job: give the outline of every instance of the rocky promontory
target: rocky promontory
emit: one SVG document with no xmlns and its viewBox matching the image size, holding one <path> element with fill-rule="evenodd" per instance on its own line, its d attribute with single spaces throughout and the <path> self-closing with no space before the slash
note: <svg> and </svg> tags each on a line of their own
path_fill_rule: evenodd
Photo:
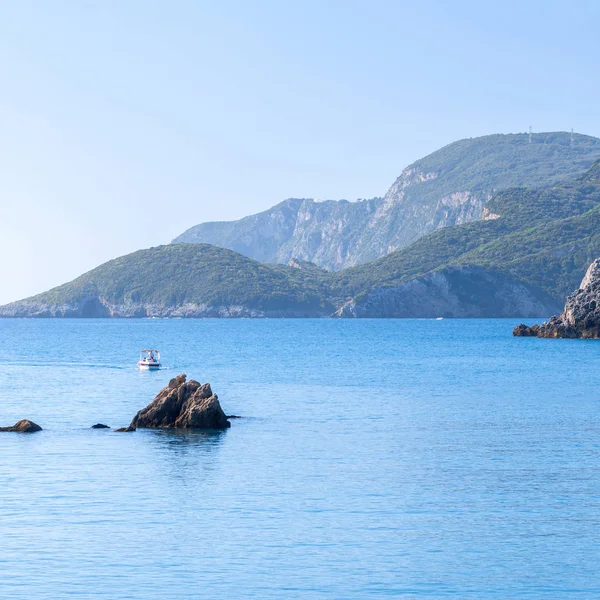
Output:
<svg viewBox="0 0 600 600">
<path fill-rule="evenodd" d="M 150 404 L 138 412 L 126 430 L 133 431 L 137 428 L 184 428 L 225 429 L 230 427 L 230 422 L 222 409 L 217 395 L 212 392 L 210 384 L 201 384 L 194 380 L 187 381 L 186 374 L 181 374 L 171 380 L 167 386 L 161 390 Z"/>
<path fill-rule="evenodd" d="M 568 298 L 563 311 L 559 316 L 554 316 L 547 322 L 529 327 L 522 323 L 513 329 L 513 335 L 521 337 L 562 338 L 577 338 L 596 339 L 600 338 L 600 257 L 590 265 L 578 289 L 572 294 Z"/>
</svg>

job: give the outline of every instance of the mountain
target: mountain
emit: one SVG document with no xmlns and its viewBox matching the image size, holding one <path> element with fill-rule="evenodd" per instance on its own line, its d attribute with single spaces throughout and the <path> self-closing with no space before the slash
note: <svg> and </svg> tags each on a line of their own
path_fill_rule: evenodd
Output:
<svg viewBox="0 0 600 600">
<path fill-rule="evenodd" d="M 329 270 L 339 270 L 371 261 L 407 246 L 425 235 L 442 228 L 476 221 L 486 216 L 483 209 L 496 191 L 523 186 L 533 188 L 548 187 L 565 178 L 583 173 L 600 155 L 600 140 L 589 136 L 560 133 L 535 133 L 530 139 L 527 134 L 493 135 L 455 142 L 412 164 L 404 170 L 383 198 L 350 202 L 346 200 L 317 202 L 311 199 L 289 199 L 266 211 L 236 221 L 205 223 L 193 227 L 174 239 L 173 243 L 207 243 L 230 249 L 263 262 L 287 264 L 291 258 L 309 261 Z"/>
<path fill-rule="evenodd" d="M 435 292 L 442 297 L 456 287 L 456 276 L 462 272 L 464 277 L 474 268 L 484 272 L 501 274 L 510 281 L 530 285 L 539 300 L 544 298 L 537 293 L 546 294 L 545 306 L 554 306 L 545 316 L 555 311 L 581 279 L 588 266 L 600 253 L 600 160 L 581 176 L 546 189 L 515 188 L 499 192 L 486 206 L 487 213 L 494 218 L 440 230 L 420 239 L 408 247 L 373 262 L 332 274 L 332 287 L 340 297 L 351 297 L 341 312 L 350 316 L 394 316 L 394 310 L 389 305 L 390 297 L 406 293 L 406 284 L 425 281 L 435 273 L 452 274 L 454 280 Z M 465 288 L 473 288 L 472 283 L 466 281 Z"/>
<path fill-rule="evenodd" d="M 230 250 L 204 244 L 173 244 L 141 251 L 110 261 L 73 281 L 32 298 L 0 307 L 0 317 L 126 317 L 145 316 L 168 317 L 267 317 L 498 317 L 502 316 L 545 317 L 559 310 L 569 292 L 577 286 L 588 266 L 600 253 L 600 159 L 581 175 L 544 189 L 512 188 L 496 193 L 484 207 L 487 219 L 442 229 L 423 237 L 407 247 L 372 262 L 336 272 L 328 272 L 309 262 L 292 259 L 289 265 L 264 264 Z"/>
</svg>

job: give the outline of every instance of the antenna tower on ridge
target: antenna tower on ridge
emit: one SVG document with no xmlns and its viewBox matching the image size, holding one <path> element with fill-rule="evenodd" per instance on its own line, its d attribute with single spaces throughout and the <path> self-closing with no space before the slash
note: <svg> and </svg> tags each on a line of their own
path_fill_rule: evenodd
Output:
<svg viewBox="0 0 600 600">
<path fill-rule="evenodd" d="M 528 141 L 530 145 L 532 142 L 532 128 L 530 125 L 529 130 L 529 132 Z"/>
<path fill-rule="evenodd" d="M 573 148 L 574 146 L 574 132 L 572 127 L 570 137 L 570 147 Z"/>
</svg>

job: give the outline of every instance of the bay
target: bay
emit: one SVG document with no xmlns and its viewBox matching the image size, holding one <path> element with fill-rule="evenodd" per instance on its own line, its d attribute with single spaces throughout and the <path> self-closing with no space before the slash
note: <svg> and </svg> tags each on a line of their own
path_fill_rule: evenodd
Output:
<svg viewBox="0 0 600 600">
<path fill-rule="evenodd" d="M 600 519 L 600 429 L 598 389 L 599 344 L 595 341 L 512 338 L 512 320 L 0 320 L 0 426 L 28 417 L 45 429 L 33 435 L 0 433 L 0 598 L 109 598 L 113 599 L 272 598 L 591 598 L 600 596 L 598 527 Z M 225 433 L 142 431 L 125 434 L 89 429 L 96 421 L 123 427 L 176 373 L 211 383 L 227 414 L 241 415 Z M 140 347 L 159 347 L 166 369 L 148 374 L 135 369 Z"/>
</svg>

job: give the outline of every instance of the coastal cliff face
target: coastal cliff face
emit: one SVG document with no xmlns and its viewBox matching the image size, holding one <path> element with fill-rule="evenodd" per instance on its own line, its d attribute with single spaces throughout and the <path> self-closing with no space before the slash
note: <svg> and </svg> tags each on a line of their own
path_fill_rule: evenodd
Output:
<svg viewBox="0 0 600 600">
<path fill-rule="evenodd" d="M 84 296 L 67 303 L 51 304 L 43 300 L 36 301 L 32 300 L 13 303 L 0 308 L 0 317 L 17 318 L 287 318 L 311 318 L 329 316 L 332 308 L 321 308 L 317 305 L 297 306 L 274 308 L 262 308 L 244 304 L 220 304 L 187 302 L 174 306 L 163 303 L 155 303 L 111 302 L 101 296 Z"/>
<path fill-rule="evenodd" d="M 521 337 L 566 338 L 579 338 L 596 339 L 600 338 L 600 257 L 590 265 L 578 289 L 572 294 L 568 298 L 563 311 L 559 316 L 554 316 L 547 322 L 530 327 L 522 324 L 514 328 L 513 335 Z"/>
<path fill-rule="evenodd" d="M 263 262 L 287 264 L 291 258 L 312 262 L 328 270 L 339 270 L 368 262 L 407 246 L 416 240 L 438 229 L 485 219 L 493 219 L 499 216 L 485 208 L 495 191 L 517 186 L 547 187 L 564 178 L 582 173 L 600 154 L 600 140 L 586 136 L 575 136 L 575 145 L 571 147 L 569 133 L 535 134 L 531 144 L 526 134 L 495 135 L 463 140 L 449 145 L 405 168 L 383 198 L 349 202 L 345 200 L 320 202 L 310 199 L 289 199 L 264 212 L 231 222 L 204 223 L 190 228 L 175 239 L 173 243 L 206 243 L 230 249 Z"/>
<path fill-rule="evenodd" d="M 416 278 L 397 286 L 378 286 L 344 304 L 335 315 L 339 317 L 394 318 L 434 318 L 438 317 L 455 318 L 497 318 L 518 315 L 539 316 L 551 313 L 557 306 L 557 301 L 541 290 L 510 278 L 498 272 L 484 270 L 477 267 L 451 267 Z"/>
<path fill-rule="evenodd" d="M 467 190 L 446 194 L 432 203 L 421 204 L 415 187 L 437 178 L 436 173 L 425 173 L 416 168 L 407 168 L 383 199 L 379 198 L 349 202 L 345 200 L 320 202 L 310 199 L 289 199 L 267 211 L 230 223 L 208 223 L 197 225 L 173 240 L 173 243 L 207 243 L 230 249 L 263 262 L 286 264 L 293 259 L 309 262 L 332 271 L 368 262 L 390 253 L 437 229 L 477 220 L 482 216 L 485 204 L 491 197 L 491 193 Z"/>
</svg>

